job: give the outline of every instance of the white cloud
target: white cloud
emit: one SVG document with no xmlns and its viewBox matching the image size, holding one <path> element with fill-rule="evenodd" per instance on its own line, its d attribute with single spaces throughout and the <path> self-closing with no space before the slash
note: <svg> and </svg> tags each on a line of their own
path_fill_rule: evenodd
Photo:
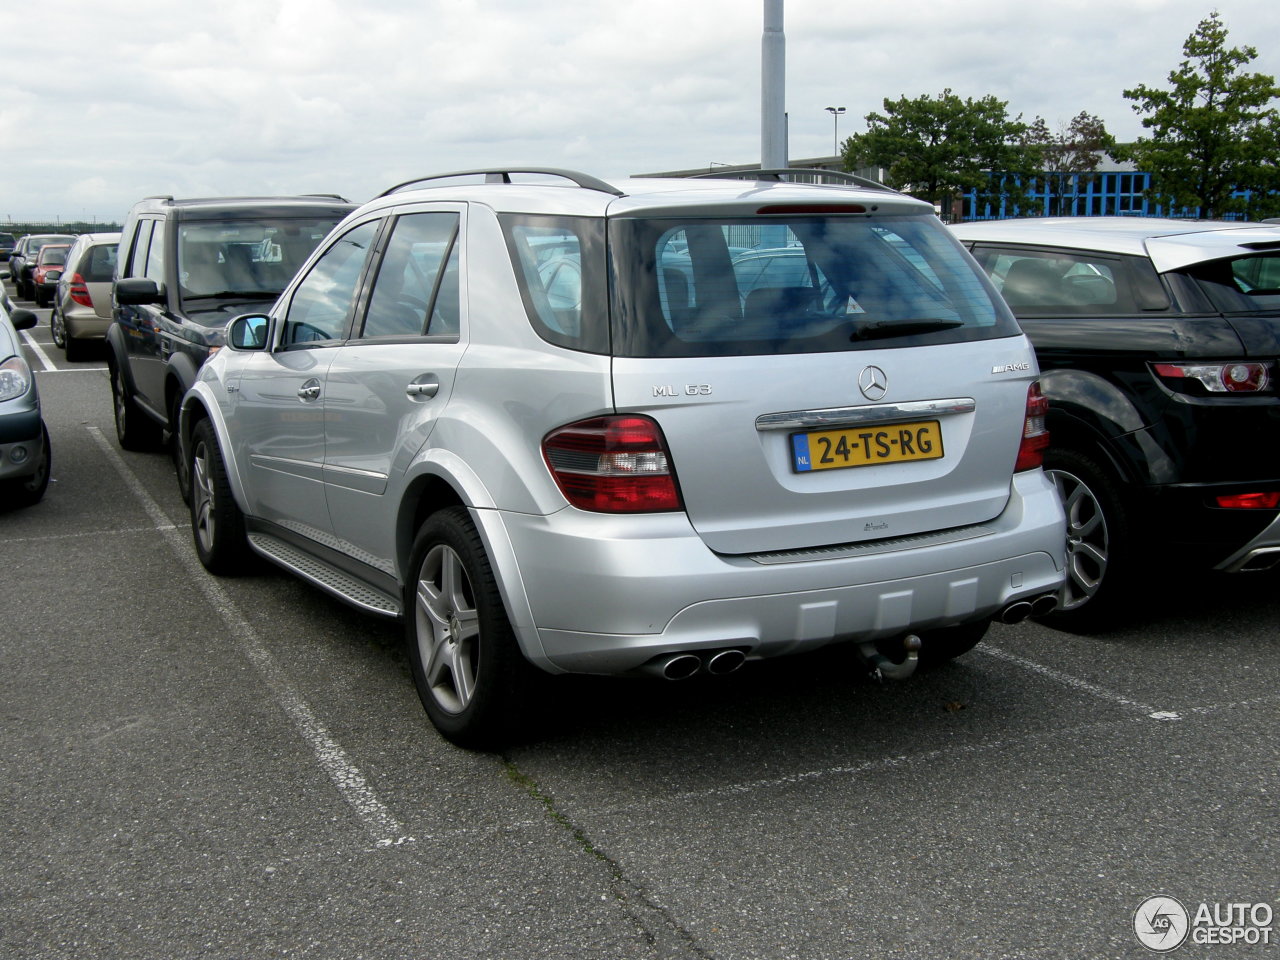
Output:
<svg viewBox="0 0 1280 960">
<path fill-rule="evenodd" d="M 118 218 L 143 195 L 337 191 L 362 200 L 398 180 L 434 171 L 507 163 L 572 165 L 603 176 L 751 160 L 759 157 L 761 3 L 756 0 L 565 0 L 545 5 L 509 0 L 216 0 L 197 5 L 157 0 L 63 0 L 53 31 L 5 31 L 0 43 L 9 86 L 0 106 L 6 172 L 0 218 L 46 217 L 87 206 Z M 1119 137 L 1137 136 L 1141 126 L 1121 91 L 1140 82 L 1159 86 L 1181 59 L 1181 43 L 1212 7 L 1203 0 L 1070 0 L 1055 5 L 995 0 L 898 0 L 889 4 L 789 0 L 785 15 L 790 154 L 794 159 L 830 153 L 834 125 L 825 105 L 845 105 L 840 136 L 864 128 L 863 117 L 888 98 L 938 93 L 949 87 L 962 96 L 996 95 L 1028 119 L 1040 114 L 1053 126 L 1084 110 L 1099 114 Z M 1253 70 L 1280 75 L 1271 0 L 1220 0 L 1232 44 L 1259 47 Z"/>
</svg>

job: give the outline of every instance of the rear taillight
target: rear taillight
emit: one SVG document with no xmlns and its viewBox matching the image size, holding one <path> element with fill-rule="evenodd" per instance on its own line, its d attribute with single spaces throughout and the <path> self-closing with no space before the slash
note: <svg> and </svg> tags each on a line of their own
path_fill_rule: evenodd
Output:
<svg viewBox="0 0 1280 960">
<path fill-rule="evenodd" d="M 642 416 L 607 416 L 574 423 L 553 431 L 542 442 L 544 457 L 561 491 L 573 506 L 586 510 L 609 513 L 631 513 L 681 510 L 682 503 L 662 433 L 656 422 Z"/>
<path fill-rule="evenodd" d="M 1275 509 L 1280 506 L 1280 492 L 1254 492 L 1230 495 L 1216 496 L 1216 505 L 1221 508 L 1232 509 Z"/>
<path fill-rule="evenodd" d="M 1037 381 L 1029 386 L 1027 397 L 1022 438 L 1015 465 L 1015 471 L 1031 470 L 1042 466 L 1045 449 L 1049 446 L 1049 434 L 1046 421 L 1049 405 L 1048 401 L 1042 394 L 1040 386 Z"/>
<path fill-rule="evenodd" d="M 92 300 L 88 290 L 86 282 L 82 276 L 77 271 L 70 280 L 69 293 L 73 301 L 78 304 L 89 307 L 93 306 Z"/>
<path fill-rule="evenodd" d="M 1174 389 L 1183 389 L 1189 383 L 1198 383 L 1211 393 L 1256 393 L 1266 391 L 1271 381 L 1269 363 L 1246 361 L 1234 361 L 1219 363 L 1196 363 L 1192 364 L 1158 363 L 1152 365 L 1154 371 Z"/>
</svg>

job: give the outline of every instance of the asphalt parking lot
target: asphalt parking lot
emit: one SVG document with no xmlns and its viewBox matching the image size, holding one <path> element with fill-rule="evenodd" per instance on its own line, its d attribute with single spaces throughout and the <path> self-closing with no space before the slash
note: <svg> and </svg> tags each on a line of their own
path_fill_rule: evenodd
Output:
<svg viewBox="0 0 1280 960">
<path fill-rule="evenodd" d="M 0 957 L 157 960 L 176 958 L 628 958 L 1097 958 L 1150 956 L 1134 933 L 1134 913 L 1146 898 L 1163 893 L 1187 905 L 1280 904 L 1276 799 L 1280 794 L 1280 572 L 1169 579 L 1134 599 L 1135 621 L 1098 636 L 1077 636 L 1031 624 L 993 629 L 986 643 L 954 665 L 898 684 L 876 685 L 839 651 L 749 666 L 730 677 L 670 684 L 577 678 L 550 687 L 545 719 L 504 756 L 462 752 L 435 734 L 416 699 L 396 626 L 362 616 L 270 567 L 220 581 L 199 567 L 168 457 L 119 450 L 102 359 L 68 364 L 50 341 L 46 309 L 27 339 L 53 444 L 53 482 L 41 505 L 0 514 L 3 840 Z M 1280 946 L 1187 940 L 1175 957 L 1280 957 Z"/>
</svg>

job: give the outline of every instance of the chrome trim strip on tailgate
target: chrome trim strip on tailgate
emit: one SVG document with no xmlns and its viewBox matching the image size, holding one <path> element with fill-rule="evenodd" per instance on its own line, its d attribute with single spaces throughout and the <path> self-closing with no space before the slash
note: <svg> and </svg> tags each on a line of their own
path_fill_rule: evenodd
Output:
<svg viewBox="0 0 1280 960">
<path fill-rule="evenodd" d="M 926 401 L 851 407 L 842 407 L 803 411 L 794 411 L 762 415 L 756 418 L 756 430 L 762 431 L 832 428 L 923 417 L 933 417 L 974 412 L 977 402 L 972 398 L 953 398 Z"/>
</svg>

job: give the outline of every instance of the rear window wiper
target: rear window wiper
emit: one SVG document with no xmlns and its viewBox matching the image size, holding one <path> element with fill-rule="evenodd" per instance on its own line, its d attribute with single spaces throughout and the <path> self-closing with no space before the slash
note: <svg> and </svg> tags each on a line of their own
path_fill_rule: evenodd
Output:
<svg viewBox="0 0 1280 960">
<path fill-rule="evenodd" d="M 888 338 L 935 332 L 964 326 L 964 322 L 960 320 L 935 318 L 895 320 L 873 322 L 856 326 L 850 337 L 851 341 Z"/>
</svg>

